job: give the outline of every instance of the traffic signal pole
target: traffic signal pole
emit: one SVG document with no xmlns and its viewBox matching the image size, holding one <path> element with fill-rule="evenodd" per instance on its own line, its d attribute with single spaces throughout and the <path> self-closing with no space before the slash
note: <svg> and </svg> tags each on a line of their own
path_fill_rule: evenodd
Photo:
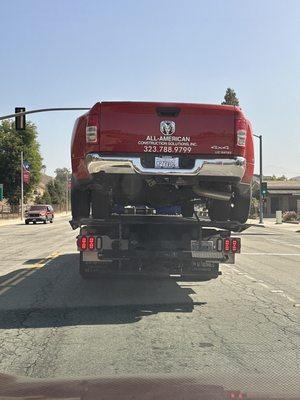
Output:
<svg viewBox="0 0 300 400">
<path fill-rule="evenodd" d="M 23 221 L 24 213 L 24 177 L 23 164 L 24 166 L 23 157 L 23 151 L 21 151 L 21 177 L 20 175 L 21 181 L 21 221 Z"/>
</svg>

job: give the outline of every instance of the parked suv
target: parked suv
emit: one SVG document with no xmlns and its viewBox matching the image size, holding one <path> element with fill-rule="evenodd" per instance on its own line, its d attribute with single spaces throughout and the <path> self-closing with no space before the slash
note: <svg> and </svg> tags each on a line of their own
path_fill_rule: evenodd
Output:
<svg viewBox="0 0 300 400">
<path fill-rule="evenodd" d="M 29 222 L 33 222 L 33 224 L 36 224 L 36 222 L 43 222 L 45 225 L 48 221 L 53 224 L 54 216 L 54 211 L 52 206 L 50 205 L 32 205 L 25 213 L 25 224 L 29 224 Z"/>
</svg>

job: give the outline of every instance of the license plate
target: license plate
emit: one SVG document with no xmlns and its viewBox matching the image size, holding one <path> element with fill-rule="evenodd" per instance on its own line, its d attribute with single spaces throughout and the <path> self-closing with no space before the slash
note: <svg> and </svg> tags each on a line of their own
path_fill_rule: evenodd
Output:
<svg viewBox="0 0 300 400">
<path fill-rule="evenodd" d="M 177 157 L 166 156 L 162 156 L 160 157 L 155 157 L 155 168 L 160 169 L 166 169 L 171 168 L 169 169 L 179 168 L 179 158 Z"/>
</svg>

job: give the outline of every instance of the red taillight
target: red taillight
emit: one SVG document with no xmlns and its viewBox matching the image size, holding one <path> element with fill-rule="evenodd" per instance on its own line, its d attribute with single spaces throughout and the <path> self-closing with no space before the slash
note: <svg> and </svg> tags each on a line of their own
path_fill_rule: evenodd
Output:
<svg viewBox="0 0 300 400">
<path fill-rule="evenodd" d="M 235 121 L 236 142 L 236 145 L 240 147 L 245 147 L 246 143 L 247 129 L 247 121 L 243 118 L 237 118 Z"/>
<path fill-rule="evenodd" d="M 99 118 L 97 114 L 90 114 L 88 117 L 88 119 L 86 129 L 86 143 L 88 143 L 93 144 L 98 142 L 98 126 Z"/>
<path fill-rule="evenodd" d="M 95 247 L 95 243 L 96 241 L 94 236 L 90 236 L 88 239 L 88 248 L 89 250 L 93 250 Z"/>
<path fill-rule="evenodd" d="M 223 244 L 223 248 L 225 252 L 229 252 L 230 250 L 230 239 L 224 239 Z"/>
<path fill-rule="evenodd" d="M 82 236 L 79 240 L 79 248 L 82 250 L 86 250 L 87 248 L 87 238 L 86 236 Z"/>
<path fill-rule="evenodd" d="M 239 239 L 234 239 L 236 238 L 232 239 L 231 240 L 231 251 L 234 253 L 238 252 L 240 249 L 240 243 Z"/>
</svg>

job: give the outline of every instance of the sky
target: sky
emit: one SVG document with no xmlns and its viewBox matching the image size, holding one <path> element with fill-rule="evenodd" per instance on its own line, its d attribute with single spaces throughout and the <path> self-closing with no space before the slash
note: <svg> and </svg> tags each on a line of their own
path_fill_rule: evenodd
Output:
<svg viewBox="0 0 300 400">
<path fill-rule="evenodd" d="M 263 166 L 265 175 L 271 174 L 293 176 L 300 175 L 300 0 L 253 0 L 249 1 L 215 0 L 108 0 L 53 0 L 49 1 L 31 0 L 16 0 L 12 2 L 0 0 L 0 115 L 13 114 L 15 106 L 24 106 L 28 109 L 52 107 L 90 107 L 98 101 L 118 100 L 169 101 L 219 104 L 222 100 L 227 87 L 233 88 L 236 92 L 243 110 L 253 125 L 254 133 L 263 135 Z M 74 122 L 80 112 L 68 112 L 35 114 L 29 117 L 37 126 L 46 172 L 51 175 L 57 167 L 70 167 L 70 139 Z M 258 161 L 258 147 L 256 142 L 256 158 Z"/>
</svg>

